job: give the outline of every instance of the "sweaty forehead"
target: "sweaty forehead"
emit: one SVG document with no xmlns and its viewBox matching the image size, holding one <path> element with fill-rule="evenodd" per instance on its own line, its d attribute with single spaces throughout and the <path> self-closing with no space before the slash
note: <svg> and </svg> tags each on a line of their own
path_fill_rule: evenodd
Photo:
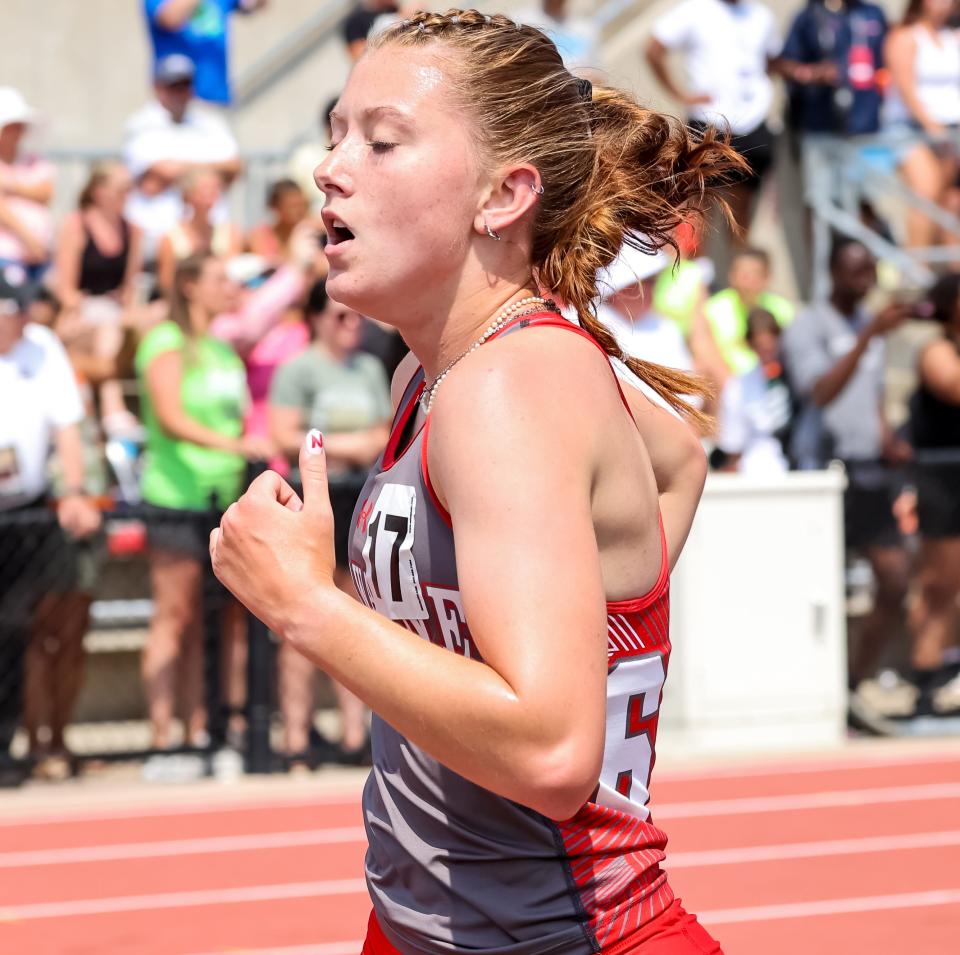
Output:
<svg viewBox="0 0 960 955">
<path fill-rule="evenodd" d="M 450 87 L 449 79 L 452 68 L 450 60 L 437 49 L 409 48 L 394 45 L 375 49 L 364 56 L 354 69 L 336 111 L 342 116 L 347 111 L 359 114 L 369 110 L 381 109 L 387 112 L 396 111 L 416 119 L 417 114 L 429 109 L 446 109 L 453 107 L 445 93 Z"/>
</svg>

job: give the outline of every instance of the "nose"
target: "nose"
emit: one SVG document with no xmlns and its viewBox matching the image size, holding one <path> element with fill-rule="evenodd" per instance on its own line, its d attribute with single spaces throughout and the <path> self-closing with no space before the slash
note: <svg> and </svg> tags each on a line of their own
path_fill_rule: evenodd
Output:
<svg viewBox="0 0 960 955">
<path fill-rule="evenodd" d="M 327 156 L 317 167 L 314 172 L 314 180 L 317 186 L 323 193 L 328 194 L 334 193 L 342 195 L 349 195 L 353 188 L 353 171 L 355 156 L 349 139 L 345 137 L 337 146 L 330 151 Z"/>
</svg>

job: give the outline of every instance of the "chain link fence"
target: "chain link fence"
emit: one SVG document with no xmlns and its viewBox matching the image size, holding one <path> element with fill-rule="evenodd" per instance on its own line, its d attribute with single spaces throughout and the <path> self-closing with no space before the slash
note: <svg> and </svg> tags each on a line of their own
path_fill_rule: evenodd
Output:
<svg viewBox="0 0 960 955">
<path fill-rule="evenodd" d="M 180 652 L 165 658 L 171 624 L 157 598 L 150 560 L 157 552 L 197 554 L 197 541 L 205 541 L 222 514 L 213 506 L 204 511 L 168 511 L 144 505 L 118 504 L 104 510 L 101 530 L 78 541 L 61 529 L 53 503 L 0 512 L 0 784 L 22 781 L 46 753 L 67 753 L 72 773 L 103 761 L 145 760 L 148 779 L 151 757 L 189 756 L 191 776 L 215 773 L 225 751 L 235 760 L 226 771 L 273 772 L 286 768 L 277 683 L 277 640 L 263 624 L 241 609 L 214 576 L 205 551 L 183 600 L 189 602 L 190 625 L 173 638 Z M 336 758 L 336 750 L 312 722 L 310 752 L 297 755 L 314 764 Z M 355 499 L 363 484 L 362 474 L 334 492 Z M 333 696 L 320 687 L 313 716 L 332 705 Z M 170 722 L 170 735 L 158 746 L 158 726 Z M 172 772 L 185 772 L 183 763 Z"/>
</svg>

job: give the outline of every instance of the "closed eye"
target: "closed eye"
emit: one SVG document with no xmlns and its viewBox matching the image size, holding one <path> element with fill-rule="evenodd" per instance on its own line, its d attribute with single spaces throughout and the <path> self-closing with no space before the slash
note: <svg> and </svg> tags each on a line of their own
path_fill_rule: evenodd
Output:
<svg viewBox="0 0 960 955">
<path fill-rule="evenodd" d="M 369 144 L 374 153 L 381 154 L 388 152 L 398 144 L 384 141 L 371 141 Z"/>
</svg>

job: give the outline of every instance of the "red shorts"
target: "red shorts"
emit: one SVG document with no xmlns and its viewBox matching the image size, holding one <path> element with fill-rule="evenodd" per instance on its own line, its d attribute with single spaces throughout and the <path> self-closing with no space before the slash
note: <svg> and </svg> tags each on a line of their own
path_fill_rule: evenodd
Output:
<svg viewBox="0 0 960 955">
<path fill-rule="evenodd" d="M 675 899 L 662 914 L 616 945 L 603 951 L 603 955 L 723 955 L 720 945 L 699 923 L 695 917 L 684 910 L 679 899 Z M 375 915 L 372 911 L 368 923 L 367 937 L 362 950 L 362 955 L 400 955 L 384 935 Z"/>
</svg>

